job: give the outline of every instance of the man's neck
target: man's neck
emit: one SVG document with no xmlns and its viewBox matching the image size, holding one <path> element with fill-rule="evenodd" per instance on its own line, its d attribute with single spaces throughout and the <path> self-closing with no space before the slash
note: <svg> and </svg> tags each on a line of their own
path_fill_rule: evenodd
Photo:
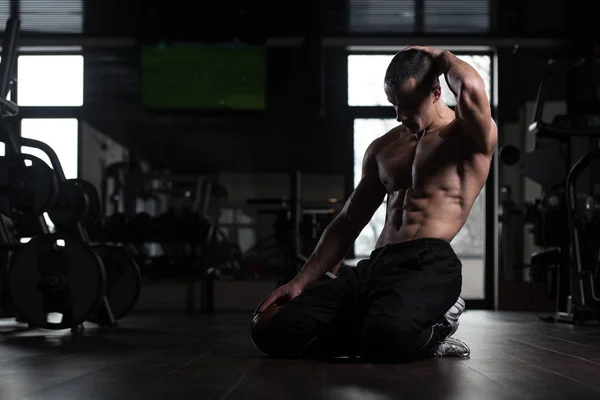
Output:
<svg viewBox="0 0 600 400">
<path fill-rule="evenodd" d="M 440 104 L 436 109 L 436 113 L 434 118 L 431 121 L 425 128 L 425 132 L 435 130 L 442 127 L 447 125 L 455 119 L 455 115 L 454 111 L 445 104 Z"/>
</svg>

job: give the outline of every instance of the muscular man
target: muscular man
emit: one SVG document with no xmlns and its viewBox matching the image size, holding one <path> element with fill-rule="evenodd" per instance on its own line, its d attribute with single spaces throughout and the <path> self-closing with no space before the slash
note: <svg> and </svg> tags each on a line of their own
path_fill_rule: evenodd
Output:
<svg viewBox="0 0 600 400">
<path fill-rule="evenodd" d="M 459 296 L 462 284 L 462 266 L 450 244 L 465 222 L 476 198 L 487 180 L 491 160 L 497 141 L 497 129 L 493 120 L 483 81 L 472 67 L 447 51 L 426 47 L 412 46 L 396 54 L 387 69 L 384 88 L 401 124 L 371 143 L 364 156 L 362 177 L 343 209 L 326 230 L 308 261 L 294 279 L 274 291 L 260 306 L 258 311 L 263 311 L 275 302 L 288 301 L 274 316 L 269 325 L 269 347 L 262 350 L 273 356 L 323 358 L 339 356 L 356 356 L 373 361 L 397 362 L 430 356 L 468 356 L 471 352 L 465 343 L 451 336 L 459 326 L 457 318 L 465 307 Z M 387 218 L 376 247 L 369 258 L 336 279 L 321 283 L 312 284 L 341 260 L 387 195 Z M 458 103 L 454 111 L 445 104 L 441 96 L 439 77 L 443 74 Z"/>
</svg>

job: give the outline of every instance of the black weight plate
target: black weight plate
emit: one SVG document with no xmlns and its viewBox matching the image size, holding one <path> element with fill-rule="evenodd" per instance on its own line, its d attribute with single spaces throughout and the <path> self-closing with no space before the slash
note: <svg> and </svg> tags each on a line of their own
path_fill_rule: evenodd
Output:
<svg viewBox="0 0 600 400">
<path fill-rule="evenodd" d="M 102 210 L 100 197 L 98 191 L 94 185 L 87 181 L 82 179 L 73 179 L 81 189 L 84 193 L 86 197 L 86 206 L 85 213 L 81 221 L 84 227 L 89 227 L 94 225 L 100 221 L 102 214 Z"/>
<path fill-rule="evenodd" d="M 87 203 L 86 195 L 74 180 L 68 180 L 59 183 L 59 194 L 58 199 L 53 208 L 48 211 L 48 215 L 55 225 L 66 227 L 73 227 L 78 222 L 85 218 Z"/>
<path fill-rule="evenodd" d="M 81 179 L 69 179 L 59 185 L 60 191 L 58 200 L 54 207 L 48 212 L 49 217 L 56 225 L 70 227 L 79 222 L 85 227 L 90 227 L 99 221 L 101 211 L 99 195 L 95 187 L 90 183 Z"/>
<path fill-rule="evenodd" d="M 0 157 L 0 186 L 7 195 L 0 197 L 0 213 L 12 218 L 33 219 L 40 216 L 54 205 L 58 196 L 58 185 L 55 173 L 44 161 L 37 157 L 27 154 L 14 154 Z"/>
<path fill-rule="evenodd" d="M 126 250 L 120 247 L 105 245 L 96 245 L 92 248 L 101 258 L 106 270 L 107 280 L 106 293 L 113 316 L 116 320 L 123 318 L 135 305 L 139 297 L 141 282 L 141 275 L 137 263 L 127 254 Z M 105 324 L 109 321 L 104 308 L 100 308 L 96 316 L 89 320 L 101 324 Z"/>
<path fill-rule="evenodd" d="M 78 238 L 63 234 L 49 234 L 33 238 L 13 258 L 7 273 L 7 284 L 13 305 L 22 318 L 34 326 L 47 329 L 66 329 L 75 327 L 82 323 L 99 308 L 106 286 L 106 275 L 100 257 Z M 62 321 L 48 321 L 50 312 L 62 314 Z"/>
</svg>

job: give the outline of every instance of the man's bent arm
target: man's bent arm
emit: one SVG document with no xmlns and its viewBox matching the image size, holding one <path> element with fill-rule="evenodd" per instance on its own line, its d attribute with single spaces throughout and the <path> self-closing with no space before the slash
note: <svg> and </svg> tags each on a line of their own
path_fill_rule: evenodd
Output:
<svg viewBox="0 0 600 400">
<path fill-rule="evenodd" d="M 362 230 L 371 219 L 373 215 L 384 199 L 386 191 L 378 176 L 374 153 L 375 151 L 376 141 L 366 150 L 363 166 L 363 172 L 361 180 L 341 211 L 324 231 L 313 253 L 293 281 L 304 287 L 318 279 L 338 263 L 346 254 Z"/>
<path fill-rule="evenodd" d="M 464 125 L 470 135 L 484 152 L 491 152 L 495 146 L 495 135 L 493 135 L 491 129 L 495 124 L 491 116 L 491 109 L 486 93 L 485 84 L 479 74 L 472 66 L 456 57 L 455 55 L 448 51 L 440 51 L 433 57 L 441 70 L 440 73 L 444 74 L 449 87 L 457 99 L 456 111 L 459 122 Z"/>
<path fill-rule="evenodd" d="M 335 218 L 324 231 L 314 251 L 306 263 L 298 274 L 293 280 L 298 283 L 303 287 L 318 279 L 325 273 L 335 266 L 344 256 L 360 232 L 356 233 L 352 232 L 352 228 L 348 222 L 342 218 Z"/>
</svg>

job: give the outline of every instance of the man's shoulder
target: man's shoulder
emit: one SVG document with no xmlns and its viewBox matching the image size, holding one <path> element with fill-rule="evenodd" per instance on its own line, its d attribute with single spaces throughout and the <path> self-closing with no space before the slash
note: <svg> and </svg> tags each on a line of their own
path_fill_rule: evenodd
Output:
<svg viewBox="0 0 600 400">
<path fill-rule="evenodd" d="M 380 149 L 395 141 L 405 139 L 409 139 L 413 136 L 406 127 L 400 124 L 400 125 L 394 127 L 384 134 L 373 141 L 371 144 L 374 148 Z"/>
<path fill-rule="evenodd" d="M 372 141 L 368 147 L 366 153 L 366 157 L 376 158 L 382 150 L 394 143 L 398 143 L 401 142 L 407 145 L 411 142 L 415 141 L 414 135 L 403 125 L 398 125 L 379 137 Z"/>
</svg>

